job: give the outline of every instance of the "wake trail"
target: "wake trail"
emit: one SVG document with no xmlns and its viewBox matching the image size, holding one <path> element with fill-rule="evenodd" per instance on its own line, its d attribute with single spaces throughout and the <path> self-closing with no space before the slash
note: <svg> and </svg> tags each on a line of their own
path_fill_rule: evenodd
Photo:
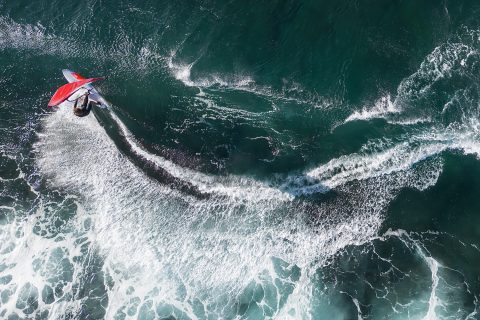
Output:
<svg viewBox="0 0 480 320">
<path fill-rule="evenodd" d="M 377 179 L 351 184 L 347 183 L 338 187 L 341 192 L 335 199 L 317 204 L 297 199 L 292 194 L 245 177 L 229 176 L 216 177 L 181 167 L 162 157 L 147 152 L 115 114 L 111 114 L 134 153 L 153 162 L 175 177 L 189 182 L 212 196 L 203 200 L 191 197 L 149 178 L 123 155 L 94 117 L 76 118 L 69 109 L 61 107 L 44 119 L 44 130 L 35 146 L 38 166 L 52 188 L 58 188 L 77 195 L 95 226 L 94 242 L 104 257 L 103 270 L 116 280 L 108 295 L 116 302 L 108 307 L 112 314 L 131 297 L 124 292 L 129 285 L 137 288 L 135 294 L 140 300 L 153 298 L 147 293 L 154 289 L 160 290 L 162 299 L 189 313 L 190 304 L 184 301 L 180 303 L 176 293 L 165 289 L 186 286 L 192 296 L 202 297 L 207 292 L 208 299 L 202 301 L 221 314 L 220 305 L 234 305 L 234 293 L 228 301 L 222 301 L 213 292 L 240 292 L 262 272 L 269 272 L 273 279 L 281 277 L 268 271 L 273 256 L 303 268 L 311 268 L 313 260 L 317 266 L 347 245 L 363 243 L 375 235 L 383 220 L 382 212 L 399 188 L 418 177 L 408 174 L 399 179 L 400 173 L 390 179 Z M 292 294 L 304 295 L 309 293 L 299 290 Z M 352 190 L 356 190 L 356 196 L 348 197 Z M 292 296 L 288 299 L 309 299 Z M 389 186 L 395 180 L 394 187 Z"/>
</svg>

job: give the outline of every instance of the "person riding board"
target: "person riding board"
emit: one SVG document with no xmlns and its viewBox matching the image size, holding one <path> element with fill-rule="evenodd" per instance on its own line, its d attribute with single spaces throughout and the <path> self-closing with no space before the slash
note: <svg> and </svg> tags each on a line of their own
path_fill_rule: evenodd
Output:
<svg viewBox="0 0 480 320">
<path fill-rule="evenodd" d="M 48 103 L 48 107 L 52 107 L 57 106 L 66 101 L 74 102 L 73 111 L 76 116 L 83 117 L 88 115 L 94 105 L 100 106 L 105 104 L 100 100 L 102 98 L 91 84 L 96 81 L 105 79 L 105 77 L 89 78 L 84 78 L 68 70 L 63 70 L 64 74 L 69 82 L 66 84 L 58 88 Z M 67 99 L 76 93 L 82 94 L 73 100 Z M 85 93 L 79 93 L 79 89 L 85 90 Z"/>
<path fill-rule="evenodd" d="M 82 117 L 87 116 L 90 112 L 92 108 L 93 104 L 97 104 L 99 103 L 89 98 L 90 93 L 88 90 L 87 92 L 76 99 L 73 107 L 73 111 L 76 116 Z"/>
</svg>

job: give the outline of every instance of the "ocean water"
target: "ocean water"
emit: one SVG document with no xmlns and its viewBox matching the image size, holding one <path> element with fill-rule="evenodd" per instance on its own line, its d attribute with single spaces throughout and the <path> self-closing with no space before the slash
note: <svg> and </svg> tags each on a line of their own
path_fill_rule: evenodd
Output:
<svg viewBox="0 0 480 320">
<path fill-rule="evenodd" d="M 2 0 L 0 10 L 0 319 L 480 319 L 480 3 L 476 0 L 313 1 L 309 0 L 260 1 L 114 1 Z M 86 118 L 76 118 L 68 102 L 51 110 L 45 106 L 56 88 L 65 83 L 60 71 L 66 67 L 87 76 L 108 76 L 96 86 L 113 108 L 95 110 Z"/>
</svg>

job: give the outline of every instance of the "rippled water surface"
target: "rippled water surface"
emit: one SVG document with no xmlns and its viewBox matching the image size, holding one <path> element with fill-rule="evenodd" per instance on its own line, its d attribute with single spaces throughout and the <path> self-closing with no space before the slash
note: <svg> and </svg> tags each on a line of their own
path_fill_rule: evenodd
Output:
<svg viewBox="0 0 480 320">
<path fill-rule="evenodd" d="M 0 319 L 480 319 L 480 26 L 478 1 L 121 1 L 0 1 L 0 270 Z M 45 106 L 56 88 L 64 83 L 61 69 L 69 68 L 87 76 L 109 76 L 96 87 L 111 104 L 111 109 L 95 109 L 89 117 L 75 118 L 68 102 L 50 110 Z"/>
</svg>

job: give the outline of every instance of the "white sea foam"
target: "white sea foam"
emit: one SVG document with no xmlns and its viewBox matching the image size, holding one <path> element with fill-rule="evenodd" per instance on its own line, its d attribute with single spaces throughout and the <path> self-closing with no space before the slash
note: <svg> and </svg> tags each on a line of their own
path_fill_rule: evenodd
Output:
<svg viewBox="0 0 480 320">
<path fill-rule="evenodd" d="M 214 86 L 237 88 L 239 89 L 248 87 L 254 83 L 254 81 L 251 77 L 244 75 L 223 76 L 219 74 L 210 74 L 206 77 L 194 80 L 191 79 L 191 70 L 197 61 L 194 61 L 190 63 L 181 63 L 175 62 L 176 51 L 172 51 L 170 56 L 166 60 L 167 66 L 171 71 L 175 78 L 183 83 L 187 86 L 193 86 L 202 88 L 206 88 Z"/>
<path fill-rule="evenodd" d="M 406 141 L 385 147 L 382 141 L 374 142 L 373 146 L 366 148 L 363 152 L 341 156 L 330 161 L 305 173 L 307 184 L 296 189 L 295 179 L 306 180 L 301 177 L 297 178 L 293 177 L 284 187 L 295 194 L 309 194 L 334 188 L 356 180 L 367 180 L 374 177 L 387 176 L 397 172 L 409 170 L 426 159 L 432 158 L 447 150 L 459 150 L 466 154 L 473 154 L 480 158 L 480 143 L 478 139 L 480 132 L 470 126 L 464 126 L 459 128 L 450 128 L 442 130 L 431 130 L 408 137 Z"/>
<path fill-rule="evenodd" d="M 243 74 L 240 73 L 232 74 L 210 73 L 192 80 L 191 71 L 194 66 L 201 57 L 194 61 L 189 63 L 175 62 L 177 52 L 175 49 L 165 60 L 167 66 L 174 78 L 180 81 L 185 85 L 191 87 L 196 87 L 200 89 L 199 96 L 205 96 L 203 89 L 207 88 L 212 89 L 218 88 L 223 89 L 230 89 L 252 93 L 270 100 L 289 102 L 299 104 L 313 105 L 317 108 L 325 109 L 330 107 L 335 104 L 334 99 L 328 99 L 317 94 L 308 92 L 298 82 L 291 82 L 283 79 L 283 86 L 281 90 L 275 90 L 269 86 L 257 84 L 252 76 L 247 73 Z"/>
<path fill-rule="evenodd" d="M 195 63 L 185 64 L 177 64 L 173 62 L 174 57 L 174 53 L 172 53 L 172 54 L 167 60 L 167 65 L 172 72 L 175 78 L 183 83 L 188 86 L 195 86 L 195 84 L 190 78 L 191 69 L 194 64 Z"/>
<path fill-rule="evenodd" d="M 433 122 L 431 118 L 427 117 L 423 118 L 416 118 L 412 117 L 414 118 L 397 119 L 399 120 L 393 119 L 387 119 L 387 122 L 391 124 L 395 124 L 399 125 L 408 126 L 420 124 L 431 123 Z"/>
<path fill-rule="evenodd" d="M 407 142 L 381 152 L 370 155 L 365 155 L 357 154 L 339 157 L 330 161 L 324 165 L 307 172 L 308 176 L 319 180 L 321 184 L 331 188 L 344 184 L 349 181 L 356 180 L 363 180 L 375 177 L 409 169 L 415 164 L 446 149 L 446 146 L 440 145 L 427 145 L 412 149 Z"/>
<path fill-rule="evenodd" d="M 183 181 L 187 181 L 197 187 L 203 192 L 212 193 L 219 195 L 223 195 L 238 199 L 248 199 L 255 202 L 274 198 L 280 201 L 287 201 L 292 200 L 292 196 L 258 182 L 240 177 L 231 176 L 225 179 L 218 177 L 214 177 L 181 167 L 164 158 L 150 153 L 143 149 L 123 123 L 114 113 L 111 113 L 112 119 L 116 122 L 133 151 L 140 156 L 156 164 L 157 166 L 166 170 L 173 176 Z"/>
<path fill-rule="evenodd" d="M 441 274 L 443 266 L 425 249 L 421 239 L 418 239 L 419 234 L 411 233 L 401 229 L 397 230 L 392 230 L 390 229 L 378 238 L 382 241 L 385 241 L 390 238 L 398 238 L 404 245 L 415 253 L 419 258 L 423 260 L 431 275 L 431 285 L 428 291 L 428 301 L 426 301 L 427 308 L 424 312 L 420 307 L 418 318 L 422 317 L 425 320 L 433 320 L 441 317 L 438 309 L 441 308 L 445 310 L 447 303 L 440 298 L 441 291 L 443 294 L 451 299 L 456 295 L 455 291 L 459 289 L 463 290 L 462 285 L 466 283 L 459 283 L 463 284 L 457 289 L 453 283 L 450 284 L 443 279 Z M 462 303 L 461 300 L 457 302 L 452 299 L 451 303 Z M 448 268 L 445 269 L 457 272 L 459 271 Z M 460 309 L 455 311 L 461 312 Z M 439 283 L 443 280 L 443 284 Z"/>
<path fill-rule="evenodd" d="M 382 97 L 376 101 L 373 107 L 369 108 L 364 108 L 360 111 L 356 111 L 348 117 L 345 121 L 346 122 L 357 120 L 367 120 L 377 118 L 382 118 L 388 115 L 401 112 L 401 108 L 400 110 L 391 99 L 390 95 L 385 95 L 387 96 Z"/>
<path fill-rule="evenodd" d="M 432 275 L 432 283 L 431 294 L 429 300 L 429 305 L 427 313 L 423 319 L 428 320 L 433 320 L 437 319 L 436 310 L 440 303 L 439 299 L 436 295 L 436 291 L 438 286 L 439 281 L 438 272 L 439 264 L 434 258 L 430 257 L 425 257 L 425 261 L 426 261 L 431 271 Z"/>
<path fill-rule="evenodd" d="M 304 215 L 312 209 L 304 211 L 304 205 L 293 200 L 292 195 L 247 178 L 235 177 L 214 177 L 181 167 L 143 149 L 117 116 L 112 115 L 135 153 L 161 167 L 177 178 L 182 179 L 213 195 L 209 200 L 198 200 L 175 191 L 148 178 L 119 152 L 94 117 L 75 118 L 69 110 L 59 109 L 45 119 L 44 132 L 36 146 L 39 168 L 49 179 L 51 186 L 76 193 L 84 200 L 86 213 L 93 219 L 95 232 L 92 238 L 103 257 L 103 270 L 113 281 L 114 285 L 108 289 L 109 303 L 107 316 L 112 316 L 129 305 L 129 301 L 139 301 L 134 314 L 138 314 L 140 306 L 151 300 L 156 305 L 167 304 L 194 318 L 191 299 L 200 299 L 213 315 L 233 312 L 234 298 L 262 273 L 267 272 L 272 281 L 283 281 L 281 275 L 276 275 L 271 267 L 271 257 L 277 257 L 303 268 L 309 266 L 314 259 L 319 263 L 348 244 L 364 242 L 374 235 L 382 220 L 381 215 L 383 206 L 368 200 L 372 197 L 385 198 L 381 187 L 377 192 L 365 185 L 355 204 L 338 206 L 333 203 L 318 207 L 316 214 L 323 216 L 315 230 L 304 223 Z M 287 300 L 308 299 L 308 292 L 296 290 Z M 222 293 L 229 292 L 228 300 L 222 301 Z M 220 305 L 228 306 L 222 312 Z M 358 213 L 350 216 L 351 209 Z M 187 297 L 181 294 L 186 289 Z"/>
<path fill-rule="evenodd" d="M 15 214 L 15 221 L 0 227 L 0 253 L 0 262 L 3 267 L 0 275 L 11 280 L 0 284 L 0 290 L 4 295 L 0 311 L 4 316 L 6 311 L 15 312 L 20 315 L 24 313 L 21 301 L 36 296 L 35 300 L 39 311 L 50 310 L 51 317 L 55 318 L 64 315 L 67 309 L 78 308 L 78 302 L 71 303 L 67 297 L 72 291 L 73 286 L 77 284 L 79 273 L 82 267 L 76 260 L 82 255 L 81 248 L 90 242 L 88 231 L 79 223 L 76 230 L 72 230 L 72 234 L 66 237 L 60 234 L 55 236 L 48 236 L 49 224 L 55 222 L 44 218 L 52 209 L 52 203 L 41 203 L 35 213 L 23 219 L 21 214 Z M 58 301 L 52 306 L 42 298 L 42 291 L 46 287 L 60 289 L 51 298 Z M 79 208 L 78 222 L 82 222 L 85 217 Z M 38 230 L 41 225 L 46 234 L 40 235 Z M 74 198 L 67 197 L 66 200 Z"/>
<path fill-rule="evenodd" d="M 422 109 L 419 116 L 418 101 L 431 99 L 436 93 L 435 84 L 449 79 L 455 76 L 466 78 L 471 78 L 470 74 L 476 73 L 476 66 L 480 57 L 480 31 L 464 29 L 458 39 L 454 37 L 449 41 L 438 46 L 423 60 L 416 72 L 401 81 L 393 101 L 389 94 L 378 99 L 373 107 L 365 107 L 360 111 L 356 111 L 346 118 L 345 122 L 356 120 L 367 120 L 377 118 L 384 118 L 390 123 L 406 125 L 416 124 L 420 122 L 433 122 L 451 106 L 451 101 L 444 106 L 441 114 L 435 109 Z M 453 93 L 453 100 L 457 99 L 459 95 L 465 95 L 465 87 Z M 470 37 L 468 44 L 462 42 L 462 37 Z M 473 82 L 468 86 L 475 86 Z"/>
</svg>

